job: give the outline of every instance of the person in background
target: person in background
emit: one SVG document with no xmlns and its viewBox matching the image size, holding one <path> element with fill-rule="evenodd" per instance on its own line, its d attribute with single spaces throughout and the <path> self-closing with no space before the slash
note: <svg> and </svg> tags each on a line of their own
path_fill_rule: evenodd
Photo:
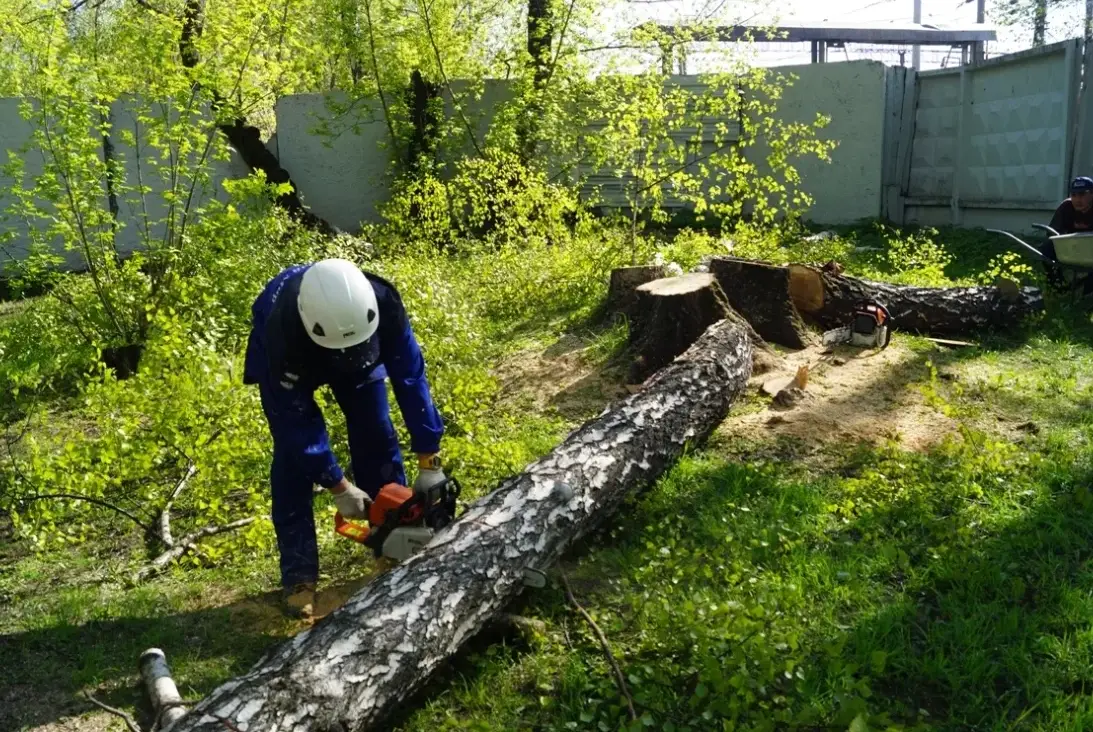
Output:
<svg viewBox="0 0 1093 732">
<path fill-rule="evenodd" d="M 1070 188 L 1070 197 L 1062 202 L 1057 208 L 1049 224 L 1052 229 L 1061 235 L 1085 232 L 1093 232 L 1093 178 L 1082 176 L 1073 179 Z M 1048 239 L 1039 250 L 1053 261 L 1045 263 L 1049 283 L 1058 286 L 1063 283 L 1062 274 L 1057 263 L 1054 242 Z"/>
<path fill-rule="evenodd" d="M 331 492 L 337 508 L 345 518 L 365 518 L 373 497 L 388 483 L 406 484 L 403 460 L 390 413 L 385 381 L 388 376 L 418 459 L 419 472 L 413 489 L 426 490 L 445 480 L 438 455 L 444 425 L 430 393 L 423 357 L 397 289 L 389 282 L 342 259 L 327 259 L 313 264 L 290 267 L 271 279 L 252 305 L 252 325 L 244 364 L 244 383 L 258 385 L 263 409 L 274 441 L 271 471 L 272 515 L 280 557 L 281 580 L 287 612 L 297 617 L 312 617 L 319 566 L 312 498 L 315 483 Z M 345 475 L 331 449 L 323 416 L 314 398 L 314 391 L 327 384 L 346 419 L 353 483 Z"/>
<path fill-rule="evenodd" d="M 1070 197 L 1062 202 L 1055 211 L 1049 226 L 1060 234 L 1068 234 L 1089 231 L 1093 231 L 1093 177 L 1076 177 L 1071 183 L 1070 192 Z"/>
</svg>

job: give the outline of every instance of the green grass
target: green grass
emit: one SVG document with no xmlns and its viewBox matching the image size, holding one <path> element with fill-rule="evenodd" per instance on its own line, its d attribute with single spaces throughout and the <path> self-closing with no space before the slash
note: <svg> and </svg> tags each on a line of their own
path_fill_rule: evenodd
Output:
<svg viewBox="0 0 1093 732">
<path fill-rule="evenodd" d="M 727 459 L 728 445 L 686 459 L 570 567 L 577 595 L 607 634 L 628 680 L 642 726 L 660 729 L 1084 729 L 1093 723 L 1093 532 L 1088 441 L 1093 431 L 1085 424 L 1048 429 L 1019 445 L 969 430 L 924 455 L 896 448 L 831 448 L 817 463 Z M 495 649 L 462 662 L 460 683 L 449 684 L 401 729 L 617 729 L 625 714 L 597 641 L 555 588 L 535 594 L 524 613 L 547 620 L 549 631 L 530 648 Z M 1088 370 L 1091 356 L 1086 347 L 1081 359 Z"/>
<path fill-rule="evenodd" d="M 1047 317 L 1013 333 L 985 337 L 981 347 L 940 351 L 921 339 L 905 339 L 917 357 L 887 377 L 920 386 L 930 403 L 957 419 L 965 429 L 924 455 L 888 446 L 830 445 L 818 452 L 793 442 L 717 438 L 700 453 L 689 455 L 602 531 L 570 554 L 560 569 L 609 640 L 629 685 L 639 719 L 632 725 L 597 639 L 565 599 L 557 570 L 548 589 L 527 591 L 512 611 L 543 620 L 546 630 L 531 637 L 486 638 L 474 643 L 406 706 L 398 730 L 616 730 L 948 729 L 1053 730 L 1093 728 L 1093 498 L 1090 494 L 1093 380 L 1093 326 L 1087 312 L 1063 299 L 1050 299 Z M 76 693 L 92 688 L 103 700 L 149 718 L 135 675 L 136 658 L 147 646 L 163 647 L 185 697 L 199 697 L 253 663 L 271 645 L 300 629 L 277 612 L 276 556 L 256 551 L 221 567 L 178 569 L 135 589 L 115 581 L 129 566 L 114 550 L 133 539 L 39 555 L 0 541 L 0 729 L 28 729 L 91 709 Z M 589 297 L 555 283 L 549 306 L 533 304 L 544 285 L 519 261 L 500 261 L 488 273 L 528 298 L 522 304 L 485 291 L 490 359 L 537 349 L 549 359 L 578 351 L 593 374 L 541 409 L 511 394 L 528 418 L 468 444 L 502 466 L 548 451 L 567 428 L 598 411 L 603 395 L 596 378 L 618 378 L 626 327 L 603 320 L 588 325 Z M 935 238 L 953 258 L 943 271 L 951 279 L 974 279 L 1005 246 L 982 234 L 943 231 Z M 330 584 L 363 582 L 371 564 L 320 524 L 323 568 Z M 786 255 L 816 261 L 856 246 L 887 245 L 888 236 L 859 226 L 834 244 L 822 242 Z M 922 273 L 864 253 L 848 263 L 908 280 Z M 477 491 L 488 487 L 486 476 L 466 465 Z M 469 276 L 474 262 L 453 263 Z M 750 397 L 735 412 L 758 408 Z"/>
</svg>

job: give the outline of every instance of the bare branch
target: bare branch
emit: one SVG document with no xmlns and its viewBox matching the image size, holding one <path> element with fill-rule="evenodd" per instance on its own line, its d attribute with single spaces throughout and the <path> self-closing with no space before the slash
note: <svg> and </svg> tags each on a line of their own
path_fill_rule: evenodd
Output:
<svg viewBox="0 0 1093 732">
<path fill-rule="evenodd" d="M 621 693 L 627 701 L 628 709 L 631 720 L 637 720 L 638 716 L 635 710 L 633 699 L 626 685 L 625 679 L 619 666 L 611 650 L 606 637 L 589 613 L 585 609 L 575 598 L 564 570 L 560 575 L 567 599 L 582 616 L 593 630 L 599 641 L 605 656 L 613 670 L 616 683 Z"/>
<path fill-rule="evenodd" d="M 125 723 L 131 732 L 143 732 L 131 716 L 125 712 L 116 708 L 110 706 L 100 701 L 89 691 L 85 691 L 85 697 L 91 702 L 100 708 L 112 714 L 121 718 Z"/>
<path fill-rule="evenodd" d="M 27 502 L 41 500 L 59 499 L 76 500 L 91 503 L 114 511 L 130 519 L 140 527 L 147 533 L 152 533 L 152 527 L 128 511 L 105 501 L 91 497 L 74 494 L 60 493 L 53 494 L 38 494 L 24 497 L 22 501 Z"/>
<path fill-rule="evenodd" d="M 175 546 L 164 552 L 149 564 L 137 571 L 134 576 L 134 581 L 139 582 L 160 571 L 171 562 L 188 552 L 196 549 L 198 540 L 206 537 L 228 532 L 249 525 L 255 521 L 254 516 L 218 526 L 209 526 L 187 535 L 177 542 Z"/>
<path fill-rule="evenodd" d="M 168 550 L 175 546 L 170 527 L 170 512 L 174 502 L 177 497 L 196 473 L 197 469 L 196 465 L 191 461 L 183 477 L 179 480 L 166 502 L 159 516 L 159 527 L 160 539 Z"/>
</svg>

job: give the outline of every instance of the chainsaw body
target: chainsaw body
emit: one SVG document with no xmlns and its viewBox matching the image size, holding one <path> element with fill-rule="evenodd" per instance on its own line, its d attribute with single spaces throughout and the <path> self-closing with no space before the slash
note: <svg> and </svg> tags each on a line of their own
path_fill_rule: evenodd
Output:
<svg viewBox="0 0 1093 732">
<path fill-rule="evenodd" d="M 424 547 L 437 531 L 445 527 L 454 519 L 457 499 L 460 493 L 460 486 L 453 478 L 448 478 L 426 491 L 414 491 L 407 487 L 394 483 L 383 486 L 370 505 L 367 524 L 349 520 L 337 512 L 334 518 L 335 530 L 338 534 L 369 547 L 377 558 L 386 557 L 399 561 L 404 560 Z"/>
<path fill-rule="evenodd" d="M 886 307 L 878 303 L 866 303 L 855 309 L 849 326 L 829 331 L 824 334 L 823 341 L 825 345 L 837 344 L 841 343 L 863 348 L 886 348 L 891 338 L 891 316 Z"/>
</svg>

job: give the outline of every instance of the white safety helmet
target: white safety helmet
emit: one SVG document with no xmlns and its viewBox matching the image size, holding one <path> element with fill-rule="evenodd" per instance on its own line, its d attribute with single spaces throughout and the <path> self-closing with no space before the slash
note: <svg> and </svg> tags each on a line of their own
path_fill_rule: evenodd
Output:
<svg viewBox="0 0 1093 732">
<path fill-rule="evenodd" d="M 351 262 L 343 259 L 327 259 L 315 263 L 305 271 L 301 281 L 298 298 L 298 310 L 306 331 L 315 344 L 332 349 L 345 349 L 361 344 L 377 331 L 379 314 L 375 292 L 370 282 L 361 270 Z"/>
</svg>

